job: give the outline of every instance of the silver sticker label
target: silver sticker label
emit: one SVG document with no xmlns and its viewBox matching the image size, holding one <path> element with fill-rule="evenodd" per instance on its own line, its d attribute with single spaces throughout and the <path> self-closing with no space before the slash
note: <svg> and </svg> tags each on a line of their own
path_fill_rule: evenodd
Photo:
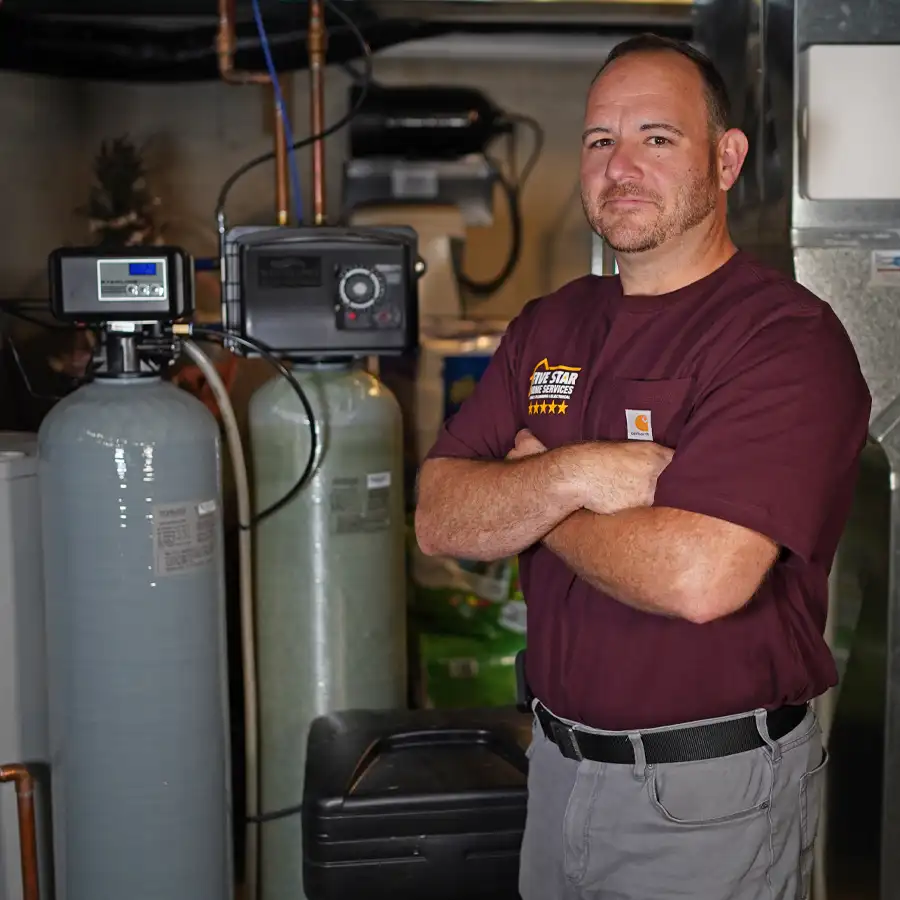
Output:
<svg viewBox="0 0 900 900">
<path fill-rule="evenodd" d="M 195 571 L 212 563 L 215 554 L 218 519 L 218 504 L 214 501 L 154 505 L 153 510 L 154 561 L 156 574 L 161 576 L 182 574 Z"/>
</svg>

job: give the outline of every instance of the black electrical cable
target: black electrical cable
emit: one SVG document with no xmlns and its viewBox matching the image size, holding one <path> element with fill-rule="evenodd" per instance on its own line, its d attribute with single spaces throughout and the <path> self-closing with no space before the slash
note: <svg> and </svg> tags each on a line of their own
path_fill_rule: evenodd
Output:
<svg viewBox="0 0 900 900">
<path fill-rule="evenodd" d="M 308 136 L 292 144 L 290 149 L 294 152 L 326 138 L 343 128 L 354 118 L 364 103 L 374 78 L 374 70 L 372 52 L 364 35 L 350 16 L 329 0 L 324 0 L 324 4 L 345 23 L 359 43 L 363 56 L 365 68 L 363 75 L 362 89 L 353 106 L 345 115 L 319 133 Z M 229 176 L 223 184 L 218 197 L 216 208 L 216 219 L 222 221 L 229 193 L 237 182 L 245 175 L 257 167 L 274 160 L 276 156 L 275 151 L 270 151 L 246 162 Z"/>
<path fill-rule="evenodd" d="M 452 263 L 458 283 L 471 294 L 480 297 L 490 296 L 502 287 L 510 277 L 517 266 L 521 255 L 523 231 L 521 212 L 521 195 L 526 182 L 533 171 L 542 152 L 544 141 L 544 132 L 536 120 L 528 116 L 516 114 L 505 114 L 501 124 L 524 125 L 532 131 L 534 137 L 533 144 L 527 161 L 514 181 L 507 179 L 496 164 L 485 154 L 486 159 L 505 196 L 510 217 L 511 235 L 510 249 L 505 263 L 498 275 L 486 281 L 476 281 L 465 275 L 462 270 L 461 252 L 458 250 L 452 254 Z"/>
<path fill-rule="evenodd" d="M 81 326 L 71 325 L 66 325 L 47 321 L 23 312 L 15 306 L 7 304 L 0 303 L 0 314 L 6 315 L 13 318 L 53 331 L 69 331 L 84 330 Z"/>
<path fill-rule="evenodd" d="M 318 438 L 314 413 L 306 395 L 296 378 L 268 347 L 256 340 L 201 327 L 192 327 L 191 334 L 206 339 L 213 339 L 223 343 L 230 340 L 257 352 L 285 378 L 294 390 L 305 410 L 310 426 L 310 452 L 306 467 L 293 488 L 280 500 L 252 518 L 250 527 L 255 527 L 260 521 L 276 512 L 290 502 L 305 485 L 312 473 L 315 464 Z M 301 814 L 303 810 L 303 803 L 270 812 L 245 817 L 248 823 L 263 824 Z"/>
<path fill-rule="evenodd" d="M 241 523 L 240 529 L 253 528 L 283 508 L 297 496 L 312 475 L 318 450 L 318 433 L 314 411 L 302 387 L 292 373 L 278 358 L 270 348 L 255 340 L 208 328 L 192 327 L 192 334 L 221 343 L 232 341 L 258 353 L 286 379 L 298 396 L 310 423 L 310 449 L 307 463 L 299 479 L 284 497 L 252 517 L 249 525 Z M 68 325 L 56 325 L 15 312 L 7 307 L 0 311 L 51 330 L 83 330 L 80 326 Z M 12 340 L 7 338 L 15 362 L 23 377 L 27 390 L 38 399 L 60 400 L 62 397 L 46 396 L 35 393 L 22 364 L 19 353 Z M 88 378 L 75 380 L 77 384 L 86 383 Z"/>
<path fill-rule="evenodd" d="M 516 179 L 516 186 L 521 193 L 527 180 L 533 171 L 541 155 L 544 144 L 544 130 L 536 120 L 530 116 L 519 114 L 507 114 L 503 117 L 505 122 L 515 125 L 523 125 L 531 131 L 533 136 L 533 143 L 528 159 Z"/>
<path fill-rule="evenodd" d="M 522 247 L 522 224 L 519 193 L 517 186 L 507 179 L 493 161 L 485 157 L 506 198 L 510 217 L 511 231 L 511 242 L 509 252 L 505 263 L 499 274 L 487 281 L 477 282 L 463 274 L 459 251 L 452 254 L 452 262 L 456 278 L 460 285 L 473 295 L 483 297 L 493 294 L 505 284 L 518 264 Z"/>
<path fill-rule="evenodd" d="M 304 809 L 303 803 L 277 810 L 272 812 L 246 817 L 246 821 L 250 823 L 263 824 L 270 822 L 292 817 L 302 813 Z"/>
<path fill-rule="evenodd" d="M 254 528 L 261 522 L 283 508 L 295 498 L 312 476 L 316 461 L 319 443 L 316 419 L 313 409 L 302 387 L 295 377 L 270 348 L 257 340 L 243 337 L 209 328 L 192 326 L 190 334 L 224 343 L 232 341 L 256 352 L 278 372 L 287 381 L 298 397 L 308 418 L 310 435 L 310 447 L 307 462 L 299 478 L 292 488 L 279 500 L 252 517 L 249 524 L 241 523 L 239 527 L 243 529 Z"/>
</svg>

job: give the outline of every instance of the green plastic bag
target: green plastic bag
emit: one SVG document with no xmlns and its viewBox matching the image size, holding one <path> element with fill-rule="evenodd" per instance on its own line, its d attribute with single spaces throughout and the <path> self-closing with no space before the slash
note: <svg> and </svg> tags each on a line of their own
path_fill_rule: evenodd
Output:
<svg viewBox="0 0 900 900">
<path fill-rule="evenodd" d="M 516 679 L 515 662 L 516 654 L 525 647 L 525 636 L 508 631 L 500 637 L 490 639 L 424 632 L 418 635 L 419 679 L 419 705 L 428 708 L 476 708 L 514 705 L 516 701 Z"/>
<path fill-rule="evenodd" d="M 524 637 L 526 630 L 526 607 L 519 582 L 517 557 L 488 563 L 457 560 L 443 557 L 426 557 L 419 549 L 411 529 L 409 542 L 411 587 L 409 594 L 411 609 L 417 619 L 425 623 L 430 631 L 497 640 L 508 633 Z"/>
</svg>

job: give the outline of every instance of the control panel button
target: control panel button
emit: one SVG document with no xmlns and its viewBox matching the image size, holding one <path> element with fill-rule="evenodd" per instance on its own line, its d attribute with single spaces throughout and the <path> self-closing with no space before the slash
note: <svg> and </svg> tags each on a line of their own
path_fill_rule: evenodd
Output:
<svg viewBox="0 0 900 900">
<path fill-rule="evenodd" d="M 382 327 L 396 327 L 400 321 L 400 311 L 394 307 L 385 307 L 377 312 L 374 317 L 377 324 Z"/>
</svg>

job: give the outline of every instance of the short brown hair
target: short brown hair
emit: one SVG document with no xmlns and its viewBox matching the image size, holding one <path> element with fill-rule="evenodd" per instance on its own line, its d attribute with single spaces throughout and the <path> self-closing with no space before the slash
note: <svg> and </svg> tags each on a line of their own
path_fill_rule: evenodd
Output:
<svg viewBox="0 0 900 900">
<path fill-rule="evenodd" d="M 618 44 L 611 50 L 604 63 L 594 77 L 594 83 L 612 62 L 628 55 L 643 52 L 658 52 L 665 51 L 677 53 L 691 61 L 699 72 L 703 82 L 709 114 L 710 130 L 715 134 L 725 130 L 729 127 L 731 114 L 730 100 L 725 82 L 712 60 L 687 42 L 665 37 L 650 33 L 646 33 L 628 39 Z"/>
</svg>

